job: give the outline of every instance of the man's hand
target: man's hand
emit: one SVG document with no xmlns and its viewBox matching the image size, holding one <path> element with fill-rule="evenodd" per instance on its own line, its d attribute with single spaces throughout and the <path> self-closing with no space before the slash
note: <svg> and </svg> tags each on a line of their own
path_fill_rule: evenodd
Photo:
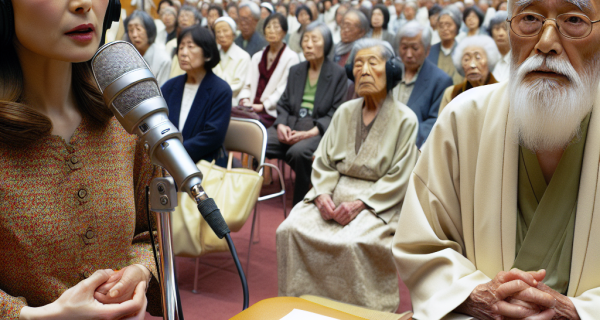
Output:
<svg viewBox="0 0 600 320">
<path fill-rule="evenodd" d="M 278 139 L 281 143 L 285 144 L 289 144 L 289 140 L 291 136 L 292 131 L 290 127 L 282 124 L 277 125 L 277 133 Z"/>
<path fill-rule="evenodd" d="M 335 205 L 330 195 L 326 194 L 323 194 L 318 196 L 315 200 L 315 204 L 319 210 L 323 219 L 327 221 L 333 219 L 333 213 L 335 209 Z"/>
<path fill-rule="evenodd" d="M 531 272 L 526 272 L 513 268 L 510 272 L 499 272 L 492 281 L 477 286 L 466 300 L 455 311 L 470 315 L 483 320 L 500 320 L 506 318 L 525 318 L 538 315 L 543 316 L 539 319 L 544 319 L 551 311 L 540 313 L 540 306 L 544 309 L 553 308 L 555 303 L 554 299 L 535 291 L 528 289 L 535 289 L 545 276 L 545 271 Z M 526 303 L 516 301 L 511 302 L 503 301 L 508 298 L 512 298 L 523 301 Z M 526 298 L 526 300 L 518 299 L 518 294 L 522 294 L 521 298 Z M 537 318 L 529 318 L 532 320 Z"/>
<path fill-rule="evenodd" d="M 580 318 L 576 309 L 574 305 L 571 300 L 567 297 L 554 290 L 545 284 L 540 282 L 537 287 L 537 289 L 552 296 L 556 301 L 554 308 L 555 314 L 552 319 L 559 320 L 567 319 L 572 320 L 579 320 Z"/>
<path fill-rule="evenodd" d="M 106 282 L 96 289 L 94 296 L 99 302 L 105 304 L 120 303 L 131 299 L 134 293 L 134 291 L 140 282 L 144 282 L 146 285 L 146 289 L 151 277 L 151 273 L 145 266 L 135 264 L 124 268 L 113 274 Z"/>
<path fill-rule="evenodd" d="M 336 221 L 341 225 L 344 226 L 348 224 L 356 218 L 356 217 L 361 211 L 366 209 L 366 205 L 360 200 L 355 200 L 357 201 L 347 202 L 341 203 L 335 210 L 332 217 Z"/>
<path fill-rule="evenodd" d="M 298 142 L 315 136 L 319 134 L 319 131 L 317 127 L 313 127 L 313 128 L 307 131 L 292 131 L 290 137 L 288 141 L 288 144 L 292 145 Z"/>
</svg>

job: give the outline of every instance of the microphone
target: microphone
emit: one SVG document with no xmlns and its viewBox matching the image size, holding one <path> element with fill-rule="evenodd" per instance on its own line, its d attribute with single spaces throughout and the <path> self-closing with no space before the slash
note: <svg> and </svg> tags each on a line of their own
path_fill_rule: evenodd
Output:
<svg viewBox="0 0 600 320">
<path fill-rule="evenodd" d="M 122 41 L 116 41 L 102 46 L 92 58 L 91 63 L 94 78 L 100 89 L 105 103 L 128 133 L 137 135 L 153 163 L 166 169 L 173 178 L 180 191 L 186 192 L 198 203 L 198 208 L 217 236 L 221 239 L 230 231 L 213 200 L 207 196 L 201 185 L 203 176 L 185 149 L 182 143 L 183 139 L 181 133 L 168 119 L 168 107 L 163 97 L 157 82 L 147 63 L 132 44 Z"/>
</svg>

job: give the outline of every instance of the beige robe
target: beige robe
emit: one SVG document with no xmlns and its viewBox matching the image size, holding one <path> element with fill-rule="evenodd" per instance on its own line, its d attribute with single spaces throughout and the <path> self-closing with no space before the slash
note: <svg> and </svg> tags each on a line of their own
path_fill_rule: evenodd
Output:
<svg viewBox="0 0 600 320">
<path fill-rule="evenodd" d="M 415 144 L 418 125 L 418 119 L 408 107 L 388 97 L 378 114 L 368 135 L 357 155 L 355 151 L 356 130 L 361 119 L 363 98 L 344 103 L 335 113 L 330 126 L 316 151 L 311 180 L 314 186 L 307 195 L 304 202 L 298 203 L 277 231 L 279 296 L 299 296 L 305 294 L 322 296 L 348 303 L 385 311 L 395 311 L 399 303 L 399 292 L 396 272 L 390 251 L 393 235 L 410 174 L 416 162 L 418 152 Z M 324 221 L 312 200 L 321 194 L 331 194 L 336 206 L 343 202 L 362 200 L 371 210 L 364 210 L 345 227 L 334 221 Z"/>
<path fill-rule="evenodd" d="M 400 276 L 410 291 L 416 319 L 440 319 L 460 305 L 477 285 L 488 282 L 499 272 L 510 270 L 515 260 L 517 217 L 518 145 L 513 135 L 514 125 L 509 116 L 508 86 L 506 82 L 476 88 L 456 97 L 440 115 L 411 177 L 392 250 Z M 599 178 L 600 140 L 600 97 L 597 97 L 591 117 L 583 161 L 577 207 L 570 281 L 567 293 L 576 307 L 581 319 L 597 319 L 600 312 L 600 206 L 595 203 L 600 197 Z"/>
</svg>

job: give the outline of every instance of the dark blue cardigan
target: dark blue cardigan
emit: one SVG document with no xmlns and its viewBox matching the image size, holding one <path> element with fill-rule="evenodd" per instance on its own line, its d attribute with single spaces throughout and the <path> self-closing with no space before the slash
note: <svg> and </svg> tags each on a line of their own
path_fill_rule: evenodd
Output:
<svg viewBox="0 0 600 320">
<path fill-rule="evenodd" d="M 223 80 L 214 74 L 212 70 L 208 70 L 199 87 L 182 132 L 184 147 L 194 162 L 198 162 L 203 159 L 210 162 L 215 158 L 219 166 L 226 166 L 226 159 L 222 150 L 231 115 L 231 108 L 232 92 L 230 86 Z M 161 89 L 169 109 L 169 119 L 176 127 L 180 128 L 179 120 L 182 100 L 187 74 L 168 80 Z"/>
</svg>

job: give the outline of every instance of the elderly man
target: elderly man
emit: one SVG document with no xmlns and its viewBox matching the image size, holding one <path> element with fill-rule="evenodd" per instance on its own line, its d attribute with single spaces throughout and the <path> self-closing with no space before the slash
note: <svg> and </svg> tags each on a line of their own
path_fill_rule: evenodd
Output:
<svg viewBox="0 0 600 320">
<path fill-rule="evenodd" d="M 449 6 L 440 12 L 438 19 L 438 31 L 441 41 L 431 47 L 427 60 L 431 62 L 437 66 L 452 78 L 454 84 L 460 83 L 464 80 L 455 67 L 452 59 L 452 55 L 457 45 L 456 37 L 459 32 L 461 24 L 461 13 L 455 6 Z"/>
<path fill-rule="evenodd" d="M 416 319 L 439 319 L 452 311 L 483 319 L 597 319 L 600 314 L 600 220 L 600 179 L 600 98 L 598 94 L 600 42 L 600 28 L 592 28 L 592 22 L 600 18 L 600 1 L 555 0 L 551 1 L 511 0 L 509 4 L 510 38 L 512 53 L 510 77 L 508 82 L 475 88 L 458 96 L 441 115 L 412 174 L 394 241 L 393 250 L 398 271 L 410 291 Z"/>
<path fill-rule="evenodd" d="M 341 41 L 334 47 L 334 57 L 333 61 L 339 65 L 344 67 L 352 49 L 355 41 L 365 36 L 369 29 L 370 24 L 366 16 L 362 12 L 355 9 L 350 9 L 345 14 L 342 20 L 340 36 L 341 36 Z"/>
<path fill-rule="evenodd" d="M 415 144 L 418 126 L 416 117 L 410 109 L 390 97 L 389 93 L 402 74 L 397 61 L 391 61 L 387 69 L 386 62 L 394 57 L 393 51 L 387 42 L 371 39 L 361 39 L 355 45 L 350 59 L 356 91 L 361 98 L 343 103 L 334 114 L 329 127 L 316 150 L 311 179 L 313 186 L 303 201 L 294 206 L 289 216 L 277 229 L 277 241 L 279 296 L 298 296 L 304 294 L 318 295 L 353 304 L 386 311 L 396 311 L 399 301 L 397 276 L 390 250 L 392 239 L 409 176 L 415 163 L 418 152 Z"/>
<path fill-rule="evenodd" d="M 437 119 L 439 106 L 445 89 L 453 84 L 452 79 L 444 72 L 432 63 L 426 60 L 430 47 L 432 33 L 430 28 L 422 25 L 414 20 L 405 25 L 397 35 L 395 42 L 399 44 L 398 53 L 405 67 L 402 79 L 392 94 L 394 99 L 409 106 L 415 113 L 419 121 L 419 131 L 416 143 L 419 148 L 424 143 Z"/>
<path fill-rule="evenodd" d="M 256 28 L 261 16 L 261 11 L 259 6 L 253 2 L 246 2 L 241 4 L 238 11 L 239 18 L 239 29 L 241 33 L 235 40 L 235 44 L 246 51 L 251 56 L 263 49 L 268 43 L 260 33 L 256 32 Z"/>
<path fill-rule="evenodd" d="M 490 21 L 490 26 L 489 31 L 490 35 L 494 40 L 500 53 L 501 57 L 494 69 L 493 72 L 494 77 L 500 82 L 508 80 L 510 68 L 510 45 L 508 37 L 508 28 L 506 23 L 507 15 L 507 11 L 498 11 Z"/>
</svg>

